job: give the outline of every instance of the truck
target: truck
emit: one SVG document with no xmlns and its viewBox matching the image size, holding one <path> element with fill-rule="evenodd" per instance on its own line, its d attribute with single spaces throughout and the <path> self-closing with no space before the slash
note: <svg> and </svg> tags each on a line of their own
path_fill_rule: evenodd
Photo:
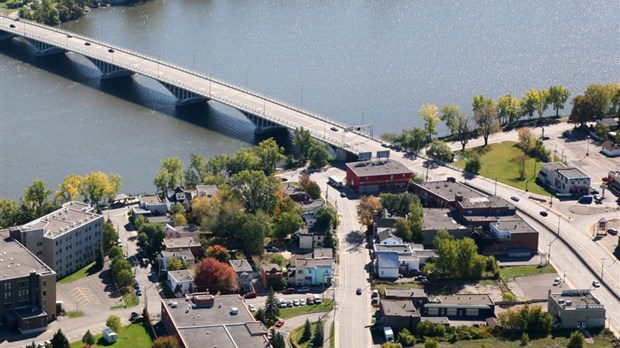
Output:
<svg viewBox="0 0 620 348">
<path fill-rule="evenodd" d="M 338 177 L 333 176 L 329 176 L 328 181 L 328 183 L 332 186 L 337 188 L 341 188 L 344 187 L 344 183 L 343 180 L 336 178 Z"/>
<path fill-rule="evenodd" d="M 385 338 L 387 342 L 394 342 L 394 334 L 392 329 L 391 326 L 385 326 L 384 328 L 384 332 Z"/>
</svg>

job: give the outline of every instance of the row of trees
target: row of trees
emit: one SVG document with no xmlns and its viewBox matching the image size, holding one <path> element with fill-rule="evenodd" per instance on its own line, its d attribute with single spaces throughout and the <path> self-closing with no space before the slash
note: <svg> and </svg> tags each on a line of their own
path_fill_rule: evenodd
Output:
<svg viewBox="0 0 620 348">
<path fill-rule="evenodd" d="M 89 0 L 22 0 L 13 3 L 22 6 L 19 11 L 19 17 L 31 20 L 41 23 L 54 26 L 66 21 L 78 19 L 84 14 L 86 5 L 93 2 Z M 97 2 L 104 4 L 111 4 L 113 0 L 98 0 Z"/>
<path fill-rule="evenodd" d="M 569 117 L 569 122 L 582 125 L 587 122 L 589 122 L 606 117 L 616 117 L 620 116 L 620 85 L 616 83 L 611 83 L 607 84 L 594 84 L 587 86 L 584 94 L 576 96 L 573 100 L 573 105 L 571 113 Z"/>
<path fill-rule="evenodd" d="M 122 291 L 128 287 L 133 283 L 134 275 L 133 277 L 132 267 L 131 263 L 128 261 L 121 247 L 115 246 L 110 249 L 109 256 L 111 261 L 110 268 L 112 275 L 118 289 Z"/>
</svg>

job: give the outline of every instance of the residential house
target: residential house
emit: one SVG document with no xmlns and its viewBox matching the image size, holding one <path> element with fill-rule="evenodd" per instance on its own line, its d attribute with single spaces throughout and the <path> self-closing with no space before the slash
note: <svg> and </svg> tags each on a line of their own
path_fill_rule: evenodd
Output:
<svg viewBox="0 0 620 348">
<path fill-rule="evenodd" d="M 180 204 L 184 206 L 186 210 L 190 208 L 192 199 L 196 196 L 195 191 L 187 190 L 182 187 L 176 187 L 175 189 L 167 192 L 166 199 L 167 206 L 170 207 L 176 204 Z"/>
<path fill-rule="evenodd" d="M 189 249 L 195 257 L 199 257 L 202 250 L 202 246 L 196 237 L 181 237 L 177 238 L 164 238 L 162 250 L 171 251 L 178 251 L 186 249 Z"/>
<path fill-rule="evenodd" d="M 299 248 L 305 250 L 310 250 L 316 248 L 320 248 L 323 246 L 323 242 L 325 238 L 325 231 L 311 231 L 305 228 L 299 230 L 296 234 L 299 239 Z"/>
<path fill-rule="evenodd" d="M 614 131 L 618 130 L 618 124 L 619 126 L 618 118 L 604 118 L 602 119 L 596 120 L 597 125 L 605 126 L 608 127 L 609 131 Z"/>
<path fill-rule="evenodd" d="M 174 293 L 176 297 L 182 297 L 193 292 L 193 285 L 194 279 L 190 271 L 186 270 L 178 270 L 174 271 L 168 271 L 168 283 L 170 290 Z"/>
<path fill-rule="evenodd" d="M 273 263 L 269 263 L 267 264 L 261 265 L 260 279 L 262 284 L 266 289 L 271 288 L 278 288 L 283 282 L 283 270 L 281 266 L 277 264 Z"/>
<path fill-rule="evenodd" d="M 346 163 L 346 181 L 356 192 L 360 194 L 399 190 L 405 190 L 409 182 L 413 175 L 413 172 L 400 162 L 386 158 L 368 161 L 363 161 Z"/>
<path fill-rule="evenodd" d="M 166 299 L 161 299 L 161 320 L 167 335 L 175 337 L 181 348 L 216 347 L 270 347 L 266 335 L 266 330 L 262 324 L 254 318 L 239 295 L 224 295 L 215 297 L 205 293 L 187 295 L 189 302 Z"/>
<path fill-rule="evenodd" d="M 425 289 L 417 289 L 413 288 L 409 289 L 401 289 L 385 288 L 384 299 L 397 300 L 407 300 L 412 302 L 416 308 L 421 308 L 424 304 L 428 302 L 428 297 L 424 290 Z"/>
<path fill-rule="evenodd" d="M 518 215 L 501 217 L 495 222 L 490 223 L 488 232 L 476 234 L 481 238 L 478 243 L 480 246 L 483 254 L 502 255 L 513 257 L 529 256 L 538 253 L 539 239 L 539 233 Z"/>
<path fill-rule="evenodd" d="M 453 295 L 432 297 L 420 310 L 422 316 L 435 317 L 446 317 L 450 320 L 471 320 L 469 321 L 479 320 L 483 321 L 490 317 L 495 317 L 495 304 L 488 294 L 455 294 Z"/>
<path fill-rule="evenodd" d="M 190 224 L 189 225 L 167 226 L 166 237 L 169 238 L 194 237 L 198 237 L 200 233 L 199 229 L 196 225 Z"/>
<path fill-rule="evenodd" d="M 214 196 L 218 189 L 216 185 L 196 185 L 196 189 L 195 194 L 196 197 L 206 197 L 210 199 Z"/>
<path fill-rule="evenodd" d="M 378 279 L 397 279 L 399 275 L 399 269 L 400 265 L 399 256 L 397 252 L 375 252 L 376 262 L 376 272 Z"/>
<path fill-rule="evenodd" d="M 239 288 L 245 291 L 249 291 L 253 290 L 252 281 L 254 278 L 254 272 L 252 268 L 247 259 L 242 259 L 238 260 L 230 260 L 229 262 L 233 269 L 237 275 L 237 277 L 239 284 Z"/>
<path fill-rule="evenodd" d="M 323 257 L 317 255 L 317 257 L 309 258 L 295 258 L 295 269 L 294 284 L 298 286 L 314 286 L 318 285 L 329 286 L 331 283 L 333 275 L 333 265 L 334 261 L 333 258 Z"/>
<path fill-rule="evenodd" d="M 10 329 L 16 329 L 22 334 L 32 334 L 46 331 L 48 323 L 56 319 L 56 273 L 31 251 L 10 235 L 10 230 L 0 230 L 0 291 L 3 295 L 0 310 L 0 323 Z"/>
<path fill-rule="evenodd" d="M 605 327 L 606 313 L 605 307 L 594 295 L 589 289 L 574 289 L 570 290 L 563 290 L 558 293 L 552 293 L 551 289 L 548 292 L 547 312 L 554 318 L 555 326 L 561 329 L 592 329 Z"/>
<path fill-rule="evenodd" d="M 389 228 L 381 228 L 377 230 L 377 237 L 378 243 L 376 244 L 385 245 L 400 245 L 404 244 L 403 240 L 395 235 L 393 229 Z"/>
<path fill-rule="evenodd" d="M 310 201 L 311 199 L 310 195 L 306 192 L 300 187 L 295 186 L 288 184 L 286 184 L 283 188 L 283 192 L 286 196 L 290 197 L 293 201 L 298 202 L 303 202 Z"/>
<path fill-rule="evenodd" d="M 193 254 L 190 249 L 186 248 L 184 249 L 166 250 L 162 250 L 159 255 L 158 261 L 159 261 L 161 271 L 167 271 L 168 265 L 168 261 L 171 257 L 175 257 L 186 264 L 188 269 L 194 269 L 196 263 L 195 258 Z"/>
<path fill-rule="evenodd" d="M 620 146 L 608 140 L 607 140 L 603 142 L 601 152 L 605 155 L 609 157 L 615 157 L 620 156 Z"/>
<path fill-rule="evenodd" d="M 155 194 L 141 194 L 138 196 L 139 202 L 139 207 L 143 210 L 149 211 L 153 215 L 167 215 L 168 207 L 165 201 L 164 203 L 159 196 Z"/>
<path fill-rule="evenodd" d="M 12 237 L 16 239 L 42 261 L 54 270 L 58 279 L 62 278 L 95 261 L 97 253 L 103 242 L 103 228 L 104 220 L 103 216 L 95 213 L 93 208 L 84 203 L 72 201 L 63 204 L 61 208 L 26 224 L 18 228 L 12 228 L 10 232 Z"/>
<path fill-rule="evenodd" d="M 382 326 L 390 326 L 393 330 L 398 332 L 403 329 L 407 329 L 412 332 L 414 332 L 415 327 L 421 320 L 420 312 L 416 308 L 411 300 L 382 299 L 380 305 L 380 309 L 377 315 L 378 321 Z"/>
<path fill-rule="evenodd" d="M 585 174 L 580 170 L 576 168 L 570 167 L 561 162 L 551 162 L 549 163 L 543 163 L 540 171 L 538 175 L 537 180 L 551 190 L 558 196 L 578 196 L 588 194 L 591 186 L 591 178 Z"/>
</svg>

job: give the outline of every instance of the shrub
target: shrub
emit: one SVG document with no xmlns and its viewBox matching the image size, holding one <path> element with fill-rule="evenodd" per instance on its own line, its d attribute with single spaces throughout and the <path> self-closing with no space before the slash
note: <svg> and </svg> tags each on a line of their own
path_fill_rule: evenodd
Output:
<svg viewBox="0 0 620 348">
<path fill-rule="evenodd" d="M 452 162 L 453 158 L 452 152 L 449 146 L 445 143 L 439 140 L 435 140 L 426 152 L 428 156 L 436 160 L 444 162 Z"/>
<path fill-rule="evenodd" d="M 415 343 L 415 338 L 408 329 L 404 329 L 399 332 L 397 341 L 405 347 L 413 347 Z"/>
<path fill-rule="evenodd" d="M 579 331 L 573 331 L 570 336 L 568 347 L 573 348 L 582 348 L 585 341 L 585 338 L 583 334 Z"/>
<path fill-rule="evenodd" d="M 523 333 L 522 333 L 520 341 L 521 341 L 520 344 L 522 346 L 526 346 L 528 343 L 530 339 L 529 340 L 529 335 L 525 332 Z"/>
<path fill-rule="evenodd" d="M 516 300 L 516 299 L 515 295 L 510 292 L 505 292 L 502 294 L 502 298 L 504 302 L 515 302 Z"/>
<path fill-rule="evenodd" d="M 481 168 L 481 162 L 479 156 L 475 155 L 471 155 L 466 161 L 465 167 L 465 171 L 466 171 L 473 174 L 478 174 Z"/>
<path fill-rule="evenodd" d="M 431 338 L 427 338 L 425 341 L 424 346 L 426 348 L 436 348 L 439 346 L 437 341 L 435 339 Z"/>
</svg>

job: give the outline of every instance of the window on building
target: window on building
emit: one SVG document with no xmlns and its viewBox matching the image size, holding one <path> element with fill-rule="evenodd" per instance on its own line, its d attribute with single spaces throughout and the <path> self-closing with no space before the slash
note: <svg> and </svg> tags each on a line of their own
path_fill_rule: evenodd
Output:
<svg viewBox="0 0 620 348">
<path fill-rule="evenodd" d="M 11 283 L 8 283 L 8 282 L 4 284 L 4 290 L 10 290 L 11 288 Z"/>
</svg>

